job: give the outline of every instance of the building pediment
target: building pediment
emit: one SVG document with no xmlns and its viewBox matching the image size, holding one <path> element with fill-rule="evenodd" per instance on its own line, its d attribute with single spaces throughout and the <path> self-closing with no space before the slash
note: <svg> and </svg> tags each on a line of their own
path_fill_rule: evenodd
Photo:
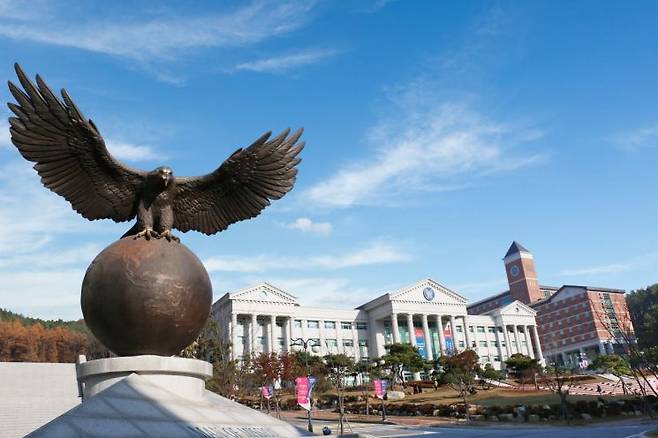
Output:
<svg viewBox="0 0 658 438">
<path fill-rule="evenodd" d="M 243 301 L 275 303 L 299 306 L 299 304 L 296 297 L 274 286 L 267 283 L 262 283 L 255 286 L 237 291 L 230 294 L 229 299 L 235 301 Z"/>
<path fill-rule="evenodd" d="M 428 278 L 412 285 L 401 289 L 390 294 L 390 301 L 395 302 L 410 302 L 425 303 L 429 302 L 449 304 L 457 304 L 464 305 L 468 304 L 468 300 L 464 297 L 441 284 L 433 280 Z"/>
<path fill-rule="evenodd" d="M 516 300 L 504 306 L 486 313 L 486 314 L 491 315 L 503 315 L 507 316 L 511 315 L 528 316 L 536 316 L 536 311 L 530 307 L 520 301 Z"/>
</svg>

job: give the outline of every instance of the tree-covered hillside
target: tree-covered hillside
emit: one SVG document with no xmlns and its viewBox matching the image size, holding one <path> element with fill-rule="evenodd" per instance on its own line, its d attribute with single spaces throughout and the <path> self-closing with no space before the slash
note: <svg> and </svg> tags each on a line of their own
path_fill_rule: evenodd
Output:
<svg viewBox="0 0 658 438">
<path fill-rule="evenodd" d="M 658 283 L 643 289 L 634 290 L 627 295 L 626 299 L 633 323 L 638 343 L 641 348 L 658 347 Z"/>
</svg>

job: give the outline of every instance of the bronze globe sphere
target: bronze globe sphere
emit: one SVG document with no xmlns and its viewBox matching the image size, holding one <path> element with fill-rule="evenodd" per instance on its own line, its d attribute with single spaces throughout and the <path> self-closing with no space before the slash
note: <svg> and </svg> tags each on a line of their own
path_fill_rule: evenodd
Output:
<svg viewBox="0 0 658 438">
<path fill-rule="evenodd" d="M 183 244 L 162 239 L 145 240 L 126 237 L 111 244 L 98 255 L 87 269 L 82 286 L 81 306 L 86 324 L 99 341 L 119 356 L 127 356 L 147 354 L 170 356 L 178 353 L 195 340 L 202 329 L 209 315 L 212 302 L 212 290 L 208 274 L 200 260 Z"/>
</svg>

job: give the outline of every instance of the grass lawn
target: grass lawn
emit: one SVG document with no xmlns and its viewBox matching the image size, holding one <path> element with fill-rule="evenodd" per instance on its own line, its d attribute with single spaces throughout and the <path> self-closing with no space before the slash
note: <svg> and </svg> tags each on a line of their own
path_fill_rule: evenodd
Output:
<svg viewBox="0 0 658 438">
<path fill-rule="evenodd" d="M 495 388 L 488 390 L 479 390 L 476 394 L 469 397 L 469 403 L 478 404 L 487 406 L 504 405 L 514 405 L 518 404 L 527 405 L 559 404 L 559 397 L 547 391 L 537 391 L 533 389 L 522 391 Z M 447 405 L 462 402 L 455 391 L 447 387 L 440 387 L 437 391 L 429 390 L 420 394 L 411 394 L 406 396 L 405 399 L 398 401 L 388 401 L 387 404 L 418 403 L 416 404 L 430 403 L 438 405 L 441 404 Z M 579 400 L 597 400 L 597 395 L 574 395 L 569 397 L 569 401 L 572 402 Z M 616 397 L 605 396 L 605 400 L 621 399 L 625 396 L 614 396 Z"/>
</svg>

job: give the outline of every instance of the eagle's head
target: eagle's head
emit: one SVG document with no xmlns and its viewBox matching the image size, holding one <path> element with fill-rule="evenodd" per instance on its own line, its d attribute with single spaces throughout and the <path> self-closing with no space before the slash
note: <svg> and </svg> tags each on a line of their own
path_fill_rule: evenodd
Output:
<svg viewBox="0 0 658 438">
<path fill-rule="evenodd" d="M 174 177 L 172 169 L 168 167 L 158 167 L 148 174 L 149 178 L 155 182 L 163 187 L 167 187 L 174 181 Z"/>
</svg>

